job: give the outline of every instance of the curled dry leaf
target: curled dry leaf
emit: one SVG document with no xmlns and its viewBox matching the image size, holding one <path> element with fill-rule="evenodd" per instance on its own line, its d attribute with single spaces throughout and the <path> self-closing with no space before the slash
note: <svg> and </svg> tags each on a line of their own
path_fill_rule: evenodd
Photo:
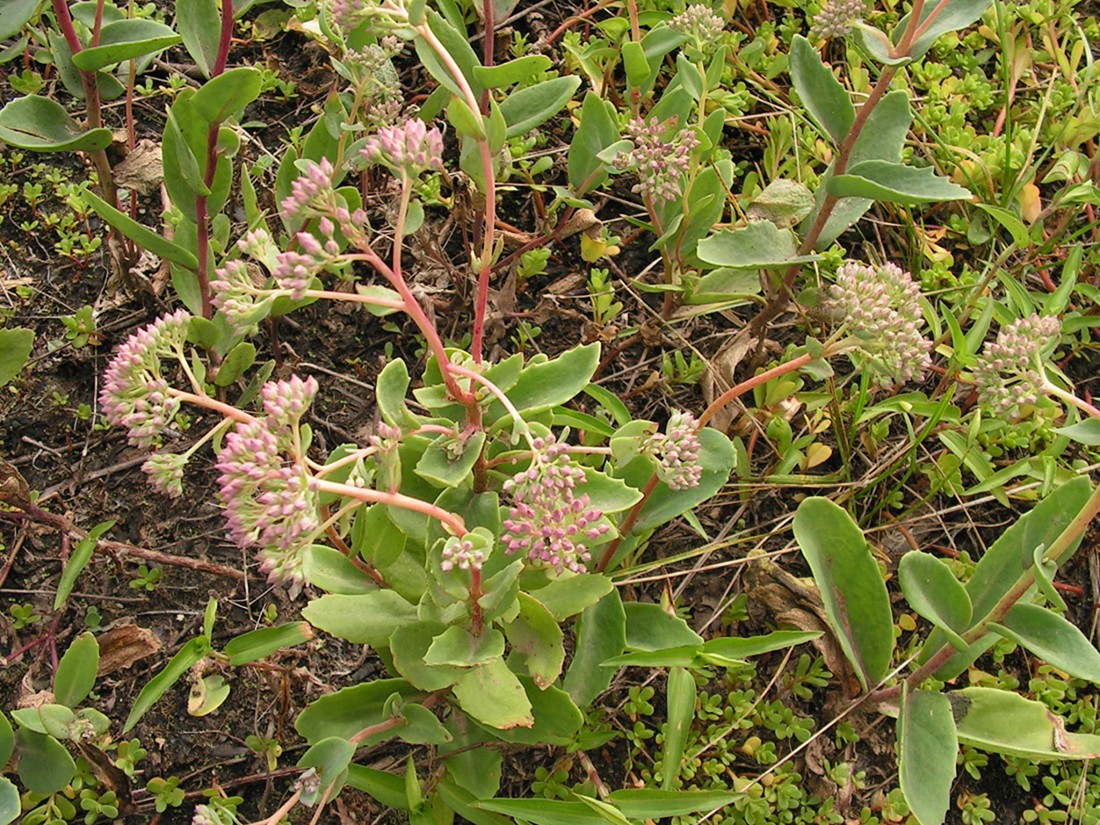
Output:
<svg viewBox="0 0 1100 825">
<path fill-rule="evenodd" d="M 0 501 L 24 510 L 30 502 L 30 489 L 26 480 L 14 466 L 4 459 L 0 457 Z"/>
<path fill-rule="evenodd" d="M 98 636 L 100 652 L 98 675 L 103 676 L 130 668 L 138 661 L 159 652 L 162 646 L 160 640 L 152 631 L 133 624 L 122 624 L 109 629 Z"/>
</svg>

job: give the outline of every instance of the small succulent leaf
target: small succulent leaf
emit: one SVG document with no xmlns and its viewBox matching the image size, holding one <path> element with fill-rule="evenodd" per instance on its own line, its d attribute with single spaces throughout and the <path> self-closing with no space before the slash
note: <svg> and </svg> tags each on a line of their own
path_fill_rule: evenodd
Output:
<svg viewBox="0 0 1100 825">
<path fill-rule="evenodd" d="M 376 399 L 380 414 L 386 423 L 394 427 L 400 427 L 408 423 L 413 417 L 406 404 L 407 393 L 411 380 L 407 366 L 402 359 L 395 359 L 388 362 L 379 374 L 376 383 Z"/>
<path fill-rule="evenodd" d="M 333 736 L 323 739 L 315 743 L 302 755 L 297 764 L 299 768 L 315 768 L 321 780 L 321 787 L 326 791 L 319 795 L 330 799 L 335 797 L 345 783 L 349 766 L 355 754 L 356 745 L 347 739 Z"/>
<path fill-rule="evenodd" d="M 1057 565 L 1052 561 L 1045 559 L 1046 545 L 1038 545 L 1033 552 L 1033 571 L 1035 575 L 1035 584 L 1040 593 L 1046 598 L 1051 608 L 1057 613 L 1064 614 L 1068 608 L 1064 600 L 1054 584 L 1054 577 L 1057 572 Z"/>
<path fill-rule="evenodd" d="M 1065 730 L 1065 720 L 1054 714 L 1042 703 L 1009 691 L 993 688 L 972 687 L 948 693 L 960 742 L 986 751 L 1038 761 L 1084 760 L 1100 758 L 1100 735 L 1071 733 Z"/>
<path fill-rule="evenodd" d="M 598 343 L 576 347 L 567 351 L 553 360 L 538 362 L 525 366 L 515 384 L 508 393 L 509 400 L 520 412 L 533 412 L 552 408 L 573 399 L 589 382 L 599 363 L 600 347 Z M 487 420 L 496 420 L 505 415 L 507 411 L 498 402 L 494 402 L 487 416 Z"/>
<path fill-rule="evenodd" d="M 441 745 L 451 741 L 452 736 L 432 711 L 419 704 L 412 703 L 403 705 L 400 710 L 400 715 L 407 723 L 403 726 L 395 729 L 395 733 L 402 741 L 412 744 L 424 744 Z"/>
<path fill-rule="evenodd" d="M 348 767 L 348 772 L 345 780 L 347 785 L 365 793 L 387 808 L 402 811 L 408 810 L 403 778 L 387 772 L 352 763 Z"/>
<path fill-rule="evenodd" d="M 0 41 L 9 39 L 18 33 L 35 15 L 44 0 L 7 0 L 0 8 Z"/>
<path fill-rule="evenodd" d="M 834 196 L 864 198 L 884 202 L 912 205 L 969 199 L 972 194 L 969 190 L 935 174 L 930 167 L 917 168 L 887 161 L 870 160 L 851 166 L 845 174 L 832 177 L 827 184 L 828 192 Z"/>
<path fill-rule="evenodd" d="M 929 50 L 936 39 L 946 33 L 963 29 L 978 21 L 991 4 L 992 0 L 950 0 L 947 4 L 922 7 L 921 23 L 924 24 L 933 11 L 937 12 L 935 18 L 929 23 L 927 28 L 914 42 L 908 56 L 913 59 L 920 58 Z M 900 38 L 906 28 L 909 16 L 905 15 L 898 23 L 895 29 L 895 42 L 900 42 Z"/>
<path fill-rule="evenodd" d="M 441 635 L 447 628 L 439 622 L 419 621 L 399 628 L 390 636 L 390 646 L 396 670 L 414 686 L 427 691 L 441 690 L 454 684 L 463 672 L 462 668 L 454 666 L 430 666 L 425 661 L 425 657 L 435 638 Z"/>
<path fill-rule="evenodd" d="M 445 487 L 458 487 L 468 481 L 473 468 L 480 456 L 486 437 L 485 432 L 476 432 L 462 443 L 457 443 L 453 436 L 441 436 L 435 439 L 424 453 L 416 466 L 415 471 L 421 478 Z"/>
<path fill-rule="evenodd" d="M 724 268 L 753 270 L 782 268 L 794 264 L 811 262 L 820 259 L 817 255 L 797 255 L 795 236 L 789 229 L 779 229 L 772 221 L 760 220 L 732 230 L 721 230 L 698 242 L 696 253 L 701 260 L 710 265 Z"/>
<path fill-rule="evenodd" d="M 1047 663 L 1075 677 L 1100 684 L 1100 653 L 1093 644 L 1075 625 L 1046 608 L 1026 603 L 1016 603 L 999 623 L 990 623 L 990 627 L 1000 634 L 1022 646 Z"/>
<path fill-rule="evenodd" d="M 24 786 L 33 793 L 47 795 L 60 791 L 67 786 L 75 774 L 76 766 L 72 757 L 60 742 L 52 736 L 25 728 L 20 728 L 16 733 L 16 741 L 19 754 L 18 775 Z"/>
<path fill-rule="evenodd" d="M 812 497 L 804 500 L 797 510 L 793 525 L 795 537 L 812 571 L 834 633 L 865 691 L 883 679 L 889 670 L 894 644 L 892 614 L 887 590 L 863 533 L 847 512 L 826 498 Z"/>
<path fill-rule="evenodd" d="M 226 354 L 218 368 L 217 374 L 214 380 L 214 384 L 219 387 L 227 387 L 235 383 L 247 369 L 251 367 L 255 361 L 257 352 L 255 345 L 248 341 L 240 341 Z"/>
<path fill-rule="evenodd" d="M 791 78 L 800 98 L 813 118 L 838 147 L 847 136 L 855 119 L 855 109 L 847 91 L 831 71 L 823 62 L 819 53 L 804 36 L 796 35 L 792 43 L 789 57 Z"/>
<path fill-rule="evenodd" d="M 357 567 L 347 556 L 333 548 L 321 545 L 313 545 L 306 549 L 303 559 L 303 576 L 310 584 L 328 593 L 346 595 L 351 595 L 367 593 L 378 589 L 377 583 L 366 573 Z"/>
<path fill-rule="evenodd" d="M 387 505 L 377 504 L 368 507 L 361 507 L 354 518 L 351 534 L 351 547 L 363 560 L 377 568 L 382 568 L 395 563 L 405 550 L 408 536 L 389 518 Z"/>
<path fill-rule="evenodd" d="M 899 763 L 899 783 L 911 812 L 921 825 L 942 825 L 950 805 L 950 794 L 955 775 L 955 766 L 958 744 L 951 702 L 945 694 L 928 691 L 912 691 L 904 695 L 900 706 L 897 727 Z"/>
<path fill-rule="evenodd" d="M 305 643 L 314 638 L 311 626 L 306 622 L 292 622 L 281 625 L 253 630 L 235 637 L 226 644 L 223 651 L 229 658 L 229 665 L 236 667 L 260 660 L 279 651 Z"/>
<path fill-rule="evenodd" d="M 71 708 L 75 707 L 86 698 L 94 686 L 99 663 L 99 646 L 95 637 L 89 631 L 79 635 L 70 645 L 59 661 L 54 677 L 54 695 L 56 702 Z"/>
<path fill-rule="evenodd" d="M 168 240 L 132 219 L 91 192 L 86 192 L 81 195 L 89 205 L 107 224 L 144 249 L 164 259 L 177 264 L 193 272 L 197 269 L 198 263 L 194 253 Z"/>
<path fill-rule="evenodd" d="M 655 788 L 615 790 L 608 797 L 608 801 L 612 803 L 628 818 L 633 820 L 656 819 L 684 816 L 726 808 L 745 795 L 739 792 L 720 790 L 684 790 L 668 791 Z"/>
<path fill-rule="evenodd" d="M 624 607 L 617 590 L 613 590 L 582 612 L 577 627 L 575 652 L 564 680 L 563 686 L 577 706 L 586 707 L 609 686 L 616 672 L 615 668 L 603 668 L 601 663 L 624 652 L 626 641 L 626 620 Z"/>
<path fill-rule="evenodd" d="M 27 328 L 13 328 L 9 329 L 0 329 L 0 387 L 4 386 L 19 374 L 29 359 L 33 347 L 34 337 L 34 331 Z"/>
<path fill-rule="evenodd" d="M 475 635 L 465 628 L 455 625 L 448 628 L 433 640 L 424 657 L 425 664 L 431 666 L 447 665 L 467 668 L 492 662 L 502 658 L 505 647 L 505 639 L 502 633 L 494 628 L 486 629 L 479 635 Z"/>
<path fill-rule="evenodd" d="M 404 700 L 418 700 L 424 694 L 403 679 L 381 679 L 362 683 L 321 696 L 304 709 L 295 722 L 295 730 L 312 745 L 330 737 L 350 738 L 365 728 L 379 724 L 389 718 L 386 707 L 391 696 L 396 693 Z"/>
<path fill-rule="evenodd" d="M 230 694 L 231 688 L 220 674 L 213 674 L 194 681 L 188 696 L 187 711 L 189 715 L 196 717 L 204 717 L 215 711 L 223 704 Z"/>
<path fill-rule="evenodd" d="M 628 41 L 622 45 L 621 56 L 627 81 L 630 87 L 640 88 L 645 85 L 650 74 L 651 68 L 645 54 L 642 44 L 637 41 Z"/>
<path fill-rule="evenodd" d="M 217 56 L 220 37 L 221 22 L 216 0 L 190 0 L 176 5 L 176 27 L 189 54 L 204 76 L 209 78 Z"/>
<path fill-rule="evenodd" d="M 5 714 L 0 711 L 0 769 L 3 769 L 12 755 L 14 748 L 14 733 L 10 722 Z"/>
<path fill-rule="evenodd" d="M 511 649 L 509 662 L 516 657 L 540 689 L 546 688 L 554 682 L 561 673 L 564 662 L 563 634 L 557 618 L 533 596 L 518 592 L 519 613 L 515 619 L 503 627 Z"/>
<path fill-rule="evenodd" d="M 11 101 L 0 110 L 0 141 L 21 149 L 43 152 L 98 151 L 106 148 L 113 139 L 111 130 L 107 128 L 84 130 L 70 117 L 62 105 L 51 99 L 35 95 L 28 95 Z"/>
<path fill-rule="evenodd" d="M 473 74 L 483 88 L 490 89 L 504 88 L 524 81 L 549 69 L 553 62 L 544 55 L 526 55 L 491 67 L 475 66 L 473 70 Z"/>
<path fill-rule="evenodd" d="M 607 577 L 600 574 L 585 573 L 569 576 L 563 575 L 531 593 L 559 622 L 581 612 L 591 605 L 597 602 L 614 588 L 612 581 Z"/>
<path fill-rule="evenodd" d="M 690 628 L 685 620 L 668 612 L 660 604 L 639 602 L 629 602 L 624 605 L 626 620 L 626 648 L 630 651 L 652 651 L 675 647 L 703 645 L 703 638 Z"/>
<path fill-rule="evenodd" d="M 667 682 L 667 720 L 664 732 L 664 746 L 662 754 L 663 770 L 662 790 L 668 791 L 672 790 L 678 778 L 688 736 L 695 716 L 696 694 L 696 686 L 694 677 L 688 669 L 678 667 L 670 669 Z"/>
<path fill-rule="evenodd" d="M 529 727 L 518 726 L 505 730 L 491 729 L 492 737 L 509 743 L 534 745 L 545 744 L 564 746 L 573 742 L 584 721 L 584 716 L 570 697 L 564 690 L 554 686 L 540 688 L 531 677 L 520 675 L 518 679 L 531 706 L 531 714 L 535 722 Z"/>
<path fill-rule="evenodd" d="M 517 728 L 530 728 L 534 723 L 531 704 L 518 678 L 507 666 L 501 658 L 468 669 L 460 675 L 453 687 L 453 693 L 461 708 L 474 719 L 495 729 L 506 730 Z"/>
<path fill-rule="evenodd" d="M 507 126 L 507 138 L 522 137 L 558 113 L 572 97 L 581 84 L 581 79 L 574 75 L 565 75 L 515 90 L 500 103 L 500 111 Z"/>
<path fill-rule="evenodd" d="M 83 49 L 72 56 L 72 63 L 82 71 L 96 71 L 124 61 L 156 53 L 181 42 L 182 38 L 167 25 L 149 19 L 123 19 L 101 26 L 98 45 Z"/>
<path fill-rule="evenodd" d="M 1021 517 L 995 540 L 978 562 L 966 585 L 973 607 L 973 618 L 980 621 L 990 614 L 1002 597 L 1018 584 L 1021 577 L 1032 575 L 1034 549 L 1041 544 L 1050 546 L 1082 509 L 1091 492 L 1090 481 L 1084 477 L 1077 477 L 1060 486 Z M 955 654 L 936 674 L 938 679 L 947 680 L 955 678 L 996 641 L 996 634 L 989 635 L 969 646 L 968 651 Z M 934 628 L 920 654 L 920 662 L 926 661 L 947 641 L 942 631 Z M 1072 544 L 1063 558 L 1055 561 L 1061 563 L 1079 546 L 1079 540 Z"/>
<path fill-rule="evenodd" d="M 0 777 L 0 825 L 7 825 L 17 819 L 21 812 L 21 804 L 20 795 L 15 785 L 5 777 Z"/>
<path fill-rule="evenodd" d="M 609 176 L 604 164 L 599 157 L 599 153 L 619 140 L 620 136 L 611 105 L 594 92 L 587 92 L 579 112 L 580 122 L 573 136 L 567 155 L 568 180 L 575 194 L 579 197 L 599 186 Z"/>
<path fill-rule="evenodd" d="M 207 123 L 214 124 L 223 122 L 232 114 L 242 109 L 258 97 L 262 86 L 262 73 L 257 69 L 245 65 L 228 70 L 206 82 L 195 94 L 191 101 L 195 110 Z"/>
<path fill-rule="evenodd" d="M 1093 418 L 1089 418 L 1068 426 L 1057 428 L 1053 431 L 1059 435 L 1064 436 L 1075 442 L 1088 446 L 1095 446 L 1100 445 L 1100 420 Z M 0 380 L 0 386 L 4 382 Z"/>
<path fill-rule="evenodd" d="M 188 673 L 191 667 L 208 654 L 211 648 L 209 639 L 205 636 L 200 636 L 190 640 L 176 653 L 165 667 L 144 686 L 136 699 L 123 727 L 123 733 L 130 731 L 152 706 L 181 678 Z"/>
<path fill-rule="evenodd" d="M 391 590 L 377 590 L 372 592 L 352 595 L 328 594 L 312 601 L 302 610 L 302 616 L 314 626 L 330 634 L 357 644 L 367 644 L 376 649 L 387 646 L 390 635 L 399 627 L 416 621 L 416 607 Z"/>
<path fill-rule="evenodd" d="M 901 559 L 898 572 L 901 588 L 910 606 L 920 615 L 942 630 L 959 650 L 966 649 L 967 643 L 958 635 L 968 629 L 972 618 L 972 605 L 967 591 L 943 561 L 926 553 L 914 551 L 906 554 Z"/>
</svg>

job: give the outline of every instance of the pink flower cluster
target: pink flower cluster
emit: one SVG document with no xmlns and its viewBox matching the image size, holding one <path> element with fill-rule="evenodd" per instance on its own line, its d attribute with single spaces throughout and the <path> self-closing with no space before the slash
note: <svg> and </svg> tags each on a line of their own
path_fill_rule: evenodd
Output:
<svg viewBox="0 0 1100 825">
<path fill-rule="evenodd" d="M 469 537 L 461 539 L 453 536 L 445 545 L 442 551 L 442 560 L 439 567 L 446 572 L 457 568 L 461 570 L 480 570 L 486 558 L 485 552 L 477 546 Z"/>
<path fill-rule="evenodd" d="M 320 528 L 318 517 L 319 502 L 315 480 L 299 454 L 297 427 L 319 388 L 312 377 L 303 380 L 295 376 L 288 380 L 267 383 L 262 389 L 264 416 L 238 426 L 226 436 L 224 446 L 217 459 L 219 494 L 224 506 L 231 537 L 240 547 L 259 545 L 263 568 L 274 580 L 301 579 L 301 554 L 312 542 Z"/>
<path fill-rule="evenodd" d="M 690 412 L 677 411 L 670 416 L 664 433 L 656 433 L 646 440 L 644 450 L 658 461 L 657 475 L 671 490 L 682 490 L 694 488 L 700 483 L 703 469 L 698 460 L 699 452 L 701 446 L 698 437 L 698 423 Z"/>
<path fill-rule="evenodd" d="M 366 162 L 383 164 L 399 175 L 414 177 L 427 170 L 442 169 L 443 140 L 440 130 L 434 127 L 429 129 L 423 121 L 413 118 L 399 125 L 381 127 L 376 134 L 368 138 L 359 154 Z"/>
<path fill-rule="evenodd" d="M 626 124 L 624 132 L 633 144 L 632 152 L 623 152 L 616 156 L 615 165 L 624 170 L 633 167 L 639 178 L 639 183 L 634 186 L 632 191 L 640 192 L 657 202 L 671 201 L 682 197 L 683 176 L 689 171 L 692 152 L 700 143 L 691 129 L 677 130 L 674 119 L 667 124 L 654 121 L 648 123 L 640 118 L 635 118 Z M 665 136 L 671 132 L 671 139 Z"/>
<path fill-rule="evenodd" d="M 282 201 L 281 208 L 283 213 L 291 218 L 309 217 L 309 210 L 320 200 L 328 200 L 333 193 L 332 183 L 335 171 L 330 161 L 323 157 L 320 163 L 307 162 L 304 173 L 292 182 L 291 194 Z"/>
<path fill-rule="evenodd" d="M 1023 407 L 1034 404 L 1046 393 L 1044 377 L 1038 367 L 1042 349 L 1050 341 L 1059 339 L 1061 327 L 1057 316 L 1041 316 L 1034 314 L 1029 317 L 1018 319 L 1000 330 L 994 342 L 986 344 L 973 372 L 981 401 L 996 415 L 1013 419 L 1021 418 Z"/>
<path fill-rule="evenodd" d="M 600 523 L 603 513 L 591 506 L 587 494 L 576 495 L 575 487 L 586 480 L 583 469 L 571 463 L 567 445 L 556 443 L 553 436 L 534 439 L 533 446 L 535 451 L 531 466 L 504 483 L 504 491 L 512 496 L 514 504 L 509 510 L 509 517 L 503 521 L 502 543 L 508 555 L 522 551 L 538 567 L 583 572 L 591 556 L 589 543 L 597 541 L 609 531 L 608 524 Z"/>
<path fill-rule="evenodd" d="M 190 319 L 189 313 L 181 309 L 160 319 L 136 332 L 121 346 L 105 372 L 100 401 L 106 420 L 112 425 L 126 427 L 131 444 L 146 448 L 154 448 L 159 444 L 161 434 L 171 424 L 181 404 L 170 394 L 168 382 L 161 376 L 161 359 L 167 357 L 184 358 L 183 348 Z"/>
</svg>

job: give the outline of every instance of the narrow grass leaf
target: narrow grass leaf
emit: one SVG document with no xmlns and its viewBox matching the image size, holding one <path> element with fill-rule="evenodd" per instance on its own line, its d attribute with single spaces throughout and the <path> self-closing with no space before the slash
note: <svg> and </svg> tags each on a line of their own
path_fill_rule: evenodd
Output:
<svg viewBox="0 0 1100 825">
<path fill-rule="evenodd" d="M 951 703 L 945 694 L 927 691 L 912 691 L 903 696 L 897 724 L 899 764 L 899 783 L 911 812 L 921 825 L 942 825 L 950 805 L 950 794 L 955 775 L 955 765 L 958 743 Z"/>
<path fill-rule="evenodd" d="M 531 825 L 604 825 L 606 821 L 602 815 L 583 803 L 550 799 L 493 799 L 474 802 L 474 807 L 512 817 L 519 822 L 531 823 Z"/>
<path fill-rule="evenodd" d="M 153 705 L 181 678 L 198 662 L 209 653 L 211 647 L 209 639 L 204 635 L 192 639 L 180 649 L 164 668 L 146 684 L 139 694 L 123 727 L 123 733 L 129 732 Z"/>
<path fill-rule="evenodd" d="M 230 665 L 235 667 L 257 661 L 281 650 L 305 643 L 313 638 L 312 627 L 306 622 L 293 622 L 274 627 L 260 628 L 235 637 L 226 644 L 224 652 L 229 658 Z"/>
<path fill-rule="evenodd" d="M 164 238 L 113 207 L 91 192 L 86 192 L 81 195 L 87 203 L 106 223 L 139 246 L 157 256 L 175 263 L 193 272 L 198 268 L 197 258 L 192 252 Z"/>
<path fill-rule="evenodd" d="M 654 788 L 614 790 L 608 798 L 624 815 L 631 819 L 654 819 L 679 816 L 724 808 L 745 795 L 739 792 L 719 790 L 685 790 L 667 791 Z"/>
</svg>

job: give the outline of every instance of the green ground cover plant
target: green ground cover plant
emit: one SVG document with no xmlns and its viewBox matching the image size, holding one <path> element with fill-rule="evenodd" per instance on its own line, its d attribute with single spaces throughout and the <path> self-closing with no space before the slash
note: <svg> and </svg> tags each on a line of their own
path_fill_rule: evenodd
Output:
<svg viewBox="0 0 1100 825">
<path fill-rule="evenodd" d="M 63 536 L 51 609 L 11 604 L 12 662 L 34 658 L 51 679 L 40 699 L 0 715 L 0 821 L 59 822 L 178 813 L 198 823 L 242 823 L 244 799 L 211 782 L 198 800 L 184 777 L 142 769 L 149 741 L 128 738 L 181 689 L 194 719 L 225 712 L 245 670 L 284 672 L 279 658 L 329 643 L 360 648 L 378 667 L 302 703 L 289 730 L 241 737 L 281 788 L 256 821 L 318 821 L 355 790 L 415 823 L 844 822 L 985 822 L 1007 817 L 979 782 L 998 769 L 1030 801 L 1013 815 L 1024 821 L 1097 821 L 1095 686 L 1100 680 L 1094 628 L 1074 623 L 1061 580 L 1100 507 L 1093 481 L 1100 416 L 1089 395 L 1097 296 L 1096 20 L 1069 2 L 1008 5 L 992 0 L 756 5 L 624 1 L 568 10 L 552 31 L 505 29 L 531 11 L 508 0 L 316 0 L 263 4 L 197 0 L 165 8 L 19 0 L 0 11 L 1 60 L 24 62 L 0 115 L 0 138 L 14 152 L 89 159 L 87 186 L 39 167 L 7 195 L 43 221 L 45 179 L 69 198 L 54 251 L 86 268 L 94 214 L 114 280 L 133 301 L 145 289 L 159 309 L 127 327 L 99 370 L 94 405 L 77 419 L 125 436 L 159 502 L 184 501 L 201 475 L 228 538 L 295 607 L 245 632 L 223 632 L 226 605 L 214 596 L 194 606 L 201 625 L 164 657 L 117 719 L 96 708 L 99 613 L 76 635 L 62 626 L 97 552 L 137 555 L 121 590 L 152 598 L 177 559 L 112 539 L 113 519 L 82 529 L 3 461 L 0 516 L 17 531 L 34 524 Z M 306 319 L 349 310 L 361 325 L 393 336 L 367 388 L 373 420 L 333 444 L 316 415 L 328 388 L 279 337 Z M 235 38 L 285 28 L 318 55 L 331 79 L 310 120 L 295 125 L 263 163 L 255 161 L 256 107 L 289 89 L 234 53 Z M 548 316 L 515 310 L 519 285 L 543 280 L 559 255 L 571 256 L 585 337 L 542 351 Z M 905 532 L 906 547 L 887 552 L 879 539 L 894 524 L 987 506 L 1008 512 L 971 553 Z M 0 380 L 17 397 L 36 343 L 14 303 L 2 314 Z M 152 105 L 159 163 L 152 185 L 139 184 L 108 157 L 113 140 L 137 154 L 138 108 Z M 100 312 L 84 301 L 58 317 L 58 340 L 77 354 L 107 342 Z M 658 349 L 642 405 L 609 368 L 633 346 Z M 678 581 L 712 564 L 729 577 L 710 616 Z M 886 787 L 873 792 L 858 749 L 870 736 L 888 759 Z M 553 753 L 522 788 L 504 780 L 514 753 Z M 424 284 L 431 265 L 445 272 L 446 310 Z M 398 755 L 387 769 L 364 762 L 363 753 L 382 744 Z M 121 136 L 104 125 L 104 102 L 122 99 Z M 783 490 L 769 515 L 753 507 L 760 490 Z M 169 71 L 162 90 L 137 78 Z"/>
</svg>

